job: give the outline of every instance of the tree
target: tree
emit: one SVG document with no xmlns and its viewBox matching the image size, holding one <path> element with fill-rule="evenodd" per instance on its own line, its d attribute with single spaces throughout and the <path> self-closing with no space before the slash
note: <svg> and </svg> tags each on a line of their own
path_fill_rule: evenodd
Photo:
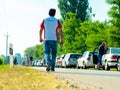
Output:
<svg viewBox="0 0 120 90">
<path fill-rule="evenodd" d="M 80 46 L 79 48 L 80 45 L 78 45 L 79 41 L 78 43 L 77 40 L 76 36 L 78 36 L 77 33 L 78 35 L 77 31 L 78 33 L 77 28 L 78 28 L 80 24 L 80 20 L 78 19 L 76 19 L 76 14 L 72 13 L 73 12 L 69 12 L 65 15 L 67 15 L 67 17 L 64 22 L 63 25 L 64 39 L 64 43 L 63 48 L 62 48 L 64 53 L 76 52 L 80 52 L 77 50 L 80 50 Z"/>
<path fill-rule="evenodd" d="M 81 23 L 81 28 L 80 26 L 81 32 L 82 37 L 83 35 L 84 45 L 85 46 L 87 47 L 83 50 L 87 49 L 85 50 L 93 50 L 98 47 L 101 43 L 101 42 L 106 41 L 107 43 L 108 39 L 108 32 L 106 28 L 108 28 L 108 25 L 104 23 L 106 22 L 93 21 L 95 22 L 89 21 L 90 22 L 84 21 L 86 22 Z"/>
<path fill-rule="evenodd" d="M 43 44 L 39 45 L 34 45 L 36 46 L 26 48 L 24 52 L 26 54 L 24 55 L 33 56 L 34 60 L 35 59 L 43 58 L 44 57 L 43 52 Z"/>
<path fill-rule="evenodd" d="M 0 65 L 4 64 L 4 60 L 0 55 Z"/>
<path fill-rule="evenodd" d="M 110 31 L 110 35 L 109 42 L 111 39 L 110 46 L 115 46 L 119 47 L 120 45 L 120 0 L 106 0 L 107 3 L 111 5 L 112 5 L 112 6 L 109 12 L 108 13 L 109 17 L 111 17 L 110 24 L 111 22 L 111 29 L 108 31 Z"/>
<path fill-rule="evenodd" d="M 107 22 L 102 22 L 96 21 L 92 22 L 91 20 L 89 21 L 87 21 L 81 22 L 80 19 L 76 19 L 76 14 L 72 13 L 73 12 L 69 12 L 65 15 L 67 15 L 65 20 L 64 21 L 63 25 L 64 39 L 64 44 L 62 48 L 64 53 L 72 53 L 70 52 L 78 53 L 80 52 L 81 53 L 87 50 L 93 50 L 93 49 L 98 47 L 101 43 L 101 42 L 105 41 L 108 42 L 109 32 L 108 34 L 109 28 L 109 26 Z"/>
<path fill-rule="evenodd" d="M 64 19 L 68 16 L 67 15 L 66 16 L 67 12 L 71 12 L 76 14 L 76 18 L 80 18 L 82 22 L 83 21 L 89 20 L 91 11 L 91 7 L 90 9 L 89 6 L 88 0 L 58 0 L 58 7 L 60 10 L 61 15 L 63 20 L 66 20 Z"/>
</svg>

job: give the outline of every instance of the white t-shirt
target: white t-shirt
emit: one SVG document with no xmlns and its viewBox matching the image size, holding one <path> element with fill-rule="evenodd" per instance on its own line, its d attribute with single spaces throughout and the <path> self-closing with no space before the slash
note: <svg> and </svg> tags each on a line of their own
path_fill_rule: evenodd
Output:
<svg viewBox="0 0 120 90">
<path fill-rule="evenodd" d="M 40 27 L 44 29 L 44 36 L 45 40 L 53 40 L 57 41 L 58 37 L 58 33 L 57 32 L 58 28 L 62 28 L 62 25 L 61 25 L 59 20 L 53 17 L 49 17 L 45 19 L 44 19 L 41 24 Z"/>
</svg>

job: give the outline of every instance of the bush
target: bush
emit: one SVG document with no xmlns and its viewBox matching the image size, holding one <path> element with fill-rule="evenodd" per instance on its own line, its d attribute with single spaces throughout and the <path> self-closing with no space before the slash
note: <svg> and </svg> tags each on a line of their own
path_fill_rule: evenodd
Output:
<svg viewBox="0 0 120 90">
<path fill-rule="evenodd" d="M 0 59 L 0 65 L 4 64 L 4 60 L 1 56 Z"/>
</svg>

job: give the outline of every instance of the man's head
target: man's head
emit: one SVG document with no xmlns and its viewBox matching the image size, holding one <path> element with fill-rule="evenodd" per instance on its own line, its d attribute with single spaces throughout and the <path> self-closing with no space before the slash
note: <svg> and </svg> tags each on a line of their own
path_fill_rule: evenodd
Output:
<svg viewBox="0 0 120 90">
<path fill-rule="evenodd" d="M 56 10 L 56 9 L 51 8 L 49 11 L 49 16 L 55 16 Z"/>
<path fill-rule="evenodd" d="M 102 44 L 104 47 L 107 43 L 106 42 L 102 42 Z"/>
</svg>

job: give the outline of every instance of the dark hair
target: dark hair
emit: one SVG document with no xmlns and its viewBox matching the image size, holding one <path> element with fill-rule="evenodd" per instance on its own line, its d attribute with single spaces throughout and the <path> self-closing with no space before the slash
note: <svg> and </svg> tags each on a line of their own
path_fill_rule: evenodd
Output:
<svg viewBox="0 0 120 90">
<path fill-rule="evenodd" d="M 55 16 L 56 10 L 57 9 L 50 9 L 49 12 L 49 16 Z"/>
</svg>

